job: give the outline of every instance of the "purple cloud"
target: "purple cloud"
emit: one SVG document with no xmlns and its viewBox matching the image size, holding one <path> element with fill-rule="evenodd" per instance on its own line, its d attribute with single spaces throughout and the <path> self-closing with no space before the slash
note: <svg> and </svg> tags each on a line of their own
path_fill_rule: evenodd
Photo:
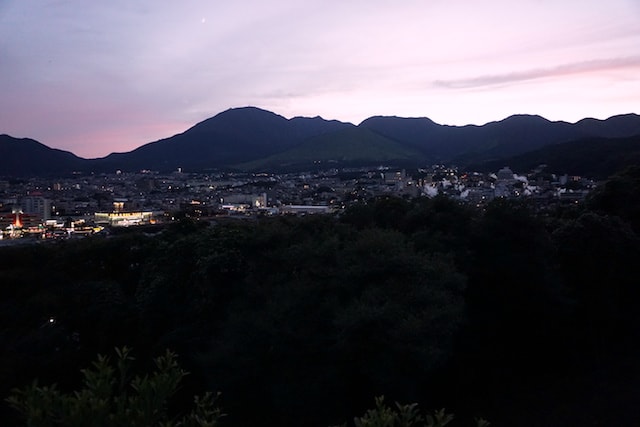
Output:
<svg viewBox="0 0 640 427">
<path fill-rule="evenodd" d="M 453 89 L 480 88 L 490 86 L 502 86 L 525 81 L 581 74 L 598 73 L 606 71 L 625 70 L 636 68 L 640 68 L 640 56 L 630 56 L 626 57 L 603 59 L 577 62 L 546 68 L 538 68 L 501 74 L 484 75 L 475 77 L 461 79 L 447 80 L 438 80 L 434 81 L 434 86 Z"/>
</svg>

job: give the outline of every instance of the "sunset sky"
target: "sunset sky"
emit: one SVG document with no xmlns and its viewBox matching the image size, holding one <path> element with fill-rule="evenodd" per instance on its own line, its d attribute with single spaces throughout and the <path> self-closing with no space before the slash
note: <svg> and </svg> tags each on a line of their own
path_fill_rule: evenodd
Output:
<svg viewBox="0 0 640 427">
<path fill-rule="evenodd" d="M 63 149 L 88 158 L 131 150 L 148 142 L 182 132 L 196 123 L 232 107 L 257 106 L 284 116 L 319 116 L 357 124 L 373 114 L 428 118 L 445 125 L 483 124 L 518 113 L 539 114 L 551 120 L 576 121 L 585 117 L 606 118 L 620 113 L 640 113 L 640 1 L 636 0 L 447 0 L 302 0 L 166 1 L 0 0 L 0 133 L 33 138 L 51 147 Z"/>
</svg>

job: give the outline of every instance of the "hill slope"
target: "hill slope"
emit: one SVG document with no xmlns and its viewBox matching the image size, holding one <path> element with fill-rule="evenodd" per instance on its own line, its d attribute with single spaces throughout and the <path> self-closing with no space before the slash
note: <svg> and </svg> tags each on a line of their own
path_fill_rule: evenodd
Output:
<svg viewBox="0 0 640 427">
<path fill-rule="evenodd" d="M 631 165 L 640 165 L 640 134 L 632 137 L 622 138 L 604 138 L 600 137 L 588 138 L 555 145 L 548 146 L 520 155 L 499 160 L 471 166 L 474 170 L 485 171 L 494 171 L 508 164 L 513 170 L 524 173 L 542 164 L 548 165 L 545 170 L 551 173 L 589 176 L 593 178 L 603 179 L 624 168 Z"/>
<path fill-rule="evenodd" d="M 291 148 L 307 138 L 349 127 L 353 125 L 336 121 L 327 121 L 318 117 L 314 118 L 296 118 L 288 120 L 271 112 L 252 107 L 228 110 L 198 124 L 183 133 L 142 146 L 128 153 L 113 154 L 105 158 L 104 162 L 121 169 L 130 170 L 148 169 L 163 170 L 173 170 L 179 167 L 192 170 L 223 167 L 236 163 L 262 158 Z"/>
<path fill-rule="evenodd" d="M 366 120 L 359 125 L 395 140 L 407 143 L 419 149 L 434 162 L 448 162 L 455 161 L 464 163 L 472 159 L 476 161 L 480 158 L 484 160 L 518 154 L 547 145 L 571 140 L 583 136 L 582 132 L 573 125 L 563 122 L 551 122 L 539 116 L 515 115 L 498 122 L 491 122 L 482 126 L 470 125 L 460 127 L 439 125 L 426 118 L 407 119 L 395 117 L 374 117 Z M 640 118 L 636 121 L 640 124 Z"/>
<path fill-rule="evenodd" d="M 0 175 L 17 177 L 32 176 L 63 175 L 83 168 L 87 161 L 69 152 L 50 148 L 43 144 L 32 139 L 26 138 L 15 138 L 8 135 L 4 134 L 0 136 Z"/>
<path fill-rule="evenodd" d="M 396 163 L 412 163 L 417 166 L 423 157 L 419 151 L 378 134 L 366 128 L 353 127 L 310 138 L 292 149 L 258 160 L 238 165 L 239 169 L 254 170 L 261 170 L 289 168 L 297 166 L 304 167 L 318 163 L 323 164 L 332 163 L 342 165 L 370 164 L 379 162 Z"/>
</svg>

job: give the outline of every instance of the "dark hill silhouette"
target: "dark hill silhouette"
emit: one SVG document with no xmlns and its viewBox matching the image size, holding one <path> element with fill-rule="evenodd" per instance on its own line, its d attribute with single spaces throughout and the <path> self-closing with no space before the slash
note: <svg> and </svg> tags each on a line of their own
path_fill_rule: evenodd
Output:
<svg viewBox="0 0 640 427">
<path fill-rule="evenodd" d="M 617 138 L 635 135 L 640 135 L 640 123 L 639 116 L 634 114 L 627 114 L 610 117 L 608 120 L 601 120 L 590 118 L 582 119 L 574 125 L 584 134 L 587 135 L 604 137 Z"/>
<path fill-rule="evenodd" d="M 291 148 L 308 138 L 348 127 L 353 125 L 336 121 L 328 121 L 321 118 L 294 118 L 290 120 L 271 112 L 252 107 L 247 107 L 228 110 L 197 124 L 183 133 L 142 146 L 131 152 L 108 155 L 104 160 L 110 167 L 128 170 L 153 169 L 160 170 L 173 170 L 179 167 L 189 170 L 195 170 L 225 167 L 231 164 L 259 159 Z"/>
<path fill-rule="evenodd" d="M 414 147 L 425 153 L 431 152 L 431 146 L 443 135 L 442 126 L 427 118 L 405 118 L 393 116 L 374 116 L 363 121 L 359 126 L 369 129 L 379 134 Z"/>
<path fill-rule="evenodd" d="M 483 125 L 452 126 L 440 125 L 427 118 L 408 118 L 375 116 L 364 121 L 357 127 L 352 124 L 326 120 L 320 117 L 287 119 L 274 113 L 253 107 L 230 109 L 199 123 L 182 133 L 144 145 L 130 152 L 111 154 L 104 158 L 87 160 L 59 150 L 53 150 L 32 140 L 19 146 L 0 141 L 4 163 L 0 165 L 0 175 L 31 175 L 62 174 L 72 170 L 80 170 L 97 172 L 150 170 L 169 171 L 180 167 L 187 172 L 229 168 L 246 165 L 306 164 L 309 154 L 327 150 L 319 159 L 338 159 L 339 164 L 364 162 L 377 163 L 405 158 L 409 152 L 412 162 L 427 165 L 437 163 L 454 163 L 461 166 L 509 158 L 548 146 L 591 137 L 622 138 L 640 134 L 640 116 L 633 114 L 615 116 L 605 120 L 585 119 L 573 124 L 565 122 L 552 122 L 539 116 L 517 115 Z"/>
<path fill-rule="evenodd" d="M 43 144 L 32 139 L 26 138 L 16 138 L 2 133 L 0 136 L 0 176 L 24 177 L 30 176 L 64 175 L 82 169 L 87 161 L 69 152 L 50 148 Z"/>
<path fill-rule="evenodd" d="M 580 175 L 598 179 L 604 179 L 628 166 L 635 165 L 640 165 L 640 133 L 635 136 L 623 138 L 612 138 L 594 137 L 548 146 L 516 156 L 469 166 L 472 170 L 483 171 L 495 171 L 507 164 L 514 170 L 524 174 L 542 164 L 546 164 L 545 172 L 560 174 Z"/>
<path fill-rule="evenodd" d="M 392 164 L 403 164 L 419 166 L 416 160 L 421 157 L 420 152 L 414 148 L 385 137 L 365 128 L 355 127 L 351 127 L 316 136 L 308 139 L 299 145 L 286 151 L 258 160 L 238 165 L 238 169 L 251 170 L 282 170 L 313 167 L 325 167 L 332 164 L 351 165 L 369 165 L 381 162 Z"/>
<path fill-rule="evenodd" d="M 470 125 L 460 127 L 439 125 L 426 118 L 407 119 L 395 117 L 374 117 L 366 120 L 359 125 L 373 130 L 380 134 L 395 140 L 406 142 L 419 149 L 433 162 L 449 162 L 454 161 L 465 163 L 472 159 L 476 161 L 515 155 L 550 144 L 567 141 L 583 136 L 582 132 L 567 122 L 551 122 L 539 116 L 525 115 L 513 115 L 501 121 L 488 123 L 482 126 Z M 636 115 L 636 120 L 639 124 L 640 120 Z"/>
</svg>

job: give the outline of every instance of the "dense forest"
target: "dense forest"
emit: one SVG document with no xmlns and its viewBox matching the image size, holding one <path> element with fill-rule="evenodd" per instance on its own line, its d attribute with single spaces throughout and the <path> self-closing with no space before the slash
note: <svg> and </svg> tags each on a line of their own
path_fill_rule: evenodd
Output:
<svg viewBox="0 0 640 427">
<path fill-rule="evenodd" d="M 2 397 L 38 379 L 39 384 L 56 384 L 60 390 L 75 390 L 83 380 L 80 368 L 88 366 L 97 354 L 113 355 L 114 348 L 132 347 L 134 369 L 144 372 L 154 358 L 171 349 L 187 372 L 168 410 L 180 415 L 193 405 L 193 396 L 209 391 L 222 393 L 216 401 L 225 414 L 222 426 L 324 426 L 348 423 L 374 405 L 374 397 L 385 395 L 387 402 L 418 403 L 426 412 L 443 407 L 457 415 L 450 426 L 472 425 L 475 417 L 487 418 L 495 426 L 629 425 L 638 423 L 640 372 L 640 313 L 637 309 L 640 245 L 640 168 L 630 168 L 616 175 L 593 191 L 585 203 L 539 209 L 522 202 L 498 199 L 478 210 L 444 197 L 409 199 L 382 197 L 351 207 L 338 216 L 283 217 L 209 223 L 184 220 L 159 230 L 131 229 L 102 238 L 0 247 L 0 385 Z M 20 425 L 20 414 L 5 403 L 0 413 L 5 425 Z"/>
</svg>

